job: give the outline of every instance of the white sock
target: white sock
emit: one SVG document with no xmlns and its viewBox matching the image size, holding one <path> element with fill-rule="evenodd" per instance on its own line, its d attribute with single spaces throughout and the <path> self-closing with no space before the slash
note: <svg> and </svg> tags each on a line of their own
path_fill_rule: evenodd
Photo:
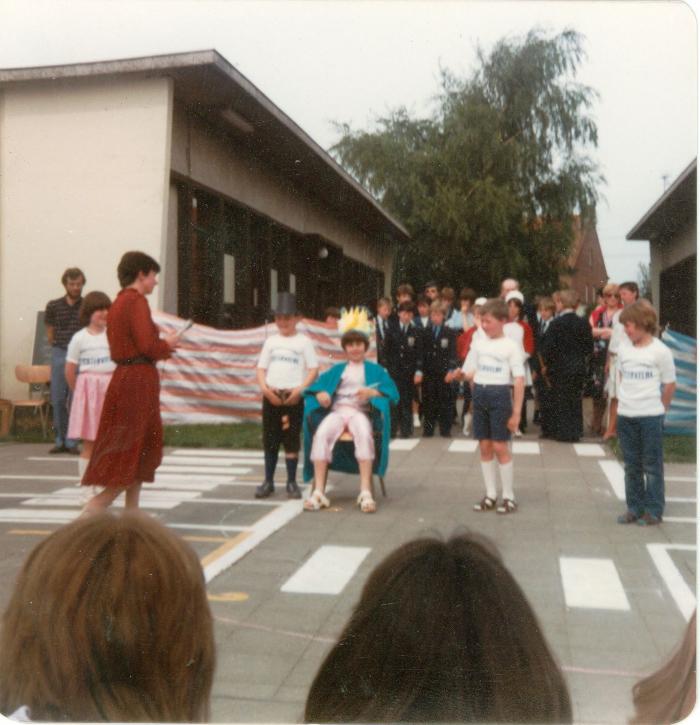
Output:
<svg viewBox="0 0 700 725">
<path fill-rule="evenodd" d="M 481 461 L 481 466 L 485 484 L 486 494 L 491 499 L 496 500 L 497 496 L 496 483 L 496 459 L 492 459 L 488 461 Z"/>
<path fill-rule="evenodd" d="M 90 460 L 81 456 L 78 459 L 78 473 L 81 481 Z"/>
<path fill-rule="evenodd" d="M 511 500 L 515 500 L 513 488 L 513 462 L 512 460 L 504 464 L 498 463 L 499 468 L 503 494 L 503 498 L 507 498 Z"/>
</svg>

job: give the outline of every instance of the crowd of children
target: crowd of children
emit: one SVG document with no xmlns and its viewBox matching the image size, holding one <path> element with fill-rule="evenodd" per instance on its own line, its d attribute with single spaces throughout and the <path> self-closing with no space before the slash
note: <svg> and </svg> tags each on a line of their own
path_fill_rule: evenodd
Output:
<svg viewBox="0 0 700 725">
<path fill-rule="evenodd" d="M 509 440 L 526 432 L 528 399 L 534 402 L 533 423 L 540 425 L 540 437 L 569 442 L 579 441 L 583 435 L 582 399 L 585 393 L 593 398 L 592 434 L 614 437 L 621 423 L 620 442 L 625 460 L 628 510 L 619 522 L 659 523 L 663 510 L 663 464 L 661 456 L 661 424 L 673 393 L 675 379 L 670 351 L 652 335 L 656 327 L 656 313 L 645 300 L 635 304 L 639 292 L 634 282 L 606 286 L 588 320 L 580 314 L 578 297 L 573 290 L 561 290 L 528 306 L 516 280 L 505 279 L 498 298 L 477 297 L 473 289 L 463 288 L 457 299 L 454 290 L 431 281 L 417 298 L 410 284 L 398 285 L 394 307 L 387 296 L 377 300 L 374 326 L 354 327 L 334 308 L 326 317 L 341 326 L 342 346 L 350 361 L 335 367 L 311 386 L 318 367 L 309 363 L 305 395 L 313 397 L 313 407 L 331 410 L 317 432 L 306 466 L 315 483 L 305 510 L 326 508 L 325 478 L 334 444 L 345 432 L 355 438 L 361 482 L 360 510 L 368 513 L 377 509 L 370 491 L 372 433 L 367 414 L 378 397 L 387 405 L 390 437 L 410 438 L 418 427 L 424 437 L 451 437 L 454 423 L 460 421 L 462 433 L 478 440 L 486 493 L 473 510 L 512 513 L 517 511 Z M 263 419 L 268 476 L 255 495 L 267 496 L 275 490 L 271 478 L 281 437 L 270 435 L 269 426 L 278 424 L 267 414 Z M 389 374 L 380 381 L 364 357 L 374 333 L 378 366 Z M 267 408 L 270 404 L 264 377 L 271 374 L 265 350 L 257 373 Z M 287 493 L 299 495 L 290 466 Z M 607 428 L 602 428 L 608 398 L 610 402 Z M 283 336 L 284 314 L 275 316 Z M 284 448 L 294 456 L 299 443 Z M 299 424 L 290 429 L 298 442 Z M 621 316 L 623 305 L 631 305 L 629 313 Z M 501 499 L 496 486 L 500 476 Z M 618 412 L 622 392 L 622 417 Z M 292 323 L 289 334 L 296 334 Z"/>
</svg>

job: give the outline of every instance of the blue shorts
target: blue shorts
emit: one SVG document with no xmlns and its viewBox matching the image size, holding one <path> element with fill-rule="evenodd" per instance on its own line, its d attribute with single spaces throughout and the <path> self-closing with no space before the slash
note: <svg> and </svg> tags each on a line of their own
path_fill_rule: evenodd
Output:
<svg viewBox="0 0 700 725">
<path fill-rule="evenodd" d="M 472 405 L 473 423 L 473 434 L 475 439 L 480 440 L 509 441 L 512 435 L 507 427 L 507 422 L 513 411 L 513 405 L 510 385 L 482 385 L 476 384 L 473 389 Z"/>
</svg>

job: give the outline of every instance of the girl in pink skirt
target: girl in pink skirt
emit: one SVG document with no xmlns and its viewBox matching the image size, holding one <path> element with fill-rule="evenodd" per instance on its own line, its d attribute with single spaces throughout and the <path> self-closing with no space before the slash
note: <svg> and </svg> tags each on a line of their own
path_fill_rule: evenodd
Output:
<svg viewBox="0 0 700 725">
<path fill-rule="evenodd" d="M 110 298 L 104 293 L 96 291 L 86 295 L 81 303 L 80 320 L 83 326 L 72 338 L 69 344 L 66 357 L 65 376 L 72 393 L 72 399 L 69 422 L 69 436 L 75 439 L 81 439 L 83 443 L 79 462 L 79 474 L 81 479 L 89 461 L 97 433 L 105 395 L 113 372 L 116 367 L 110 356 L 110 348 L 106 333 L 107 312 L 111 304 Z"/>
</svg>

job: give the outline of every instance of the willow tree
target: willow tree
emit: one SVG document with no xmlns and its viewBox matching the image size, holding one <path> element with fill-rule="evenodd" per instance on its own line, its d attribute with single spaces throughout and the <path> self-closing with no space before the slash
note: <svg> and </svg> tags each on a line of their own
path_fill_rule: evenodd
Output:
<svg viewBox="0 0 700 725">
<path fill-rule="evenodd" d="M 378 119 L 372 131 L 355 131 L 346 125 L 339 126 L 342 137 L 332 149 L 339 162 L 375 195 L 384 207 L 404 223 L 413 240 L 397 252 L 396 278 L 420 285 L 431 276 L 457 287 L 467 283 L 484 293 L 493 293 L 504 274 L 521 278 L 527 292 L 548 291 L 557 286 L 573 237 L 571 221 L 575 213 L 593 221 L 598 186 L 603 180 L 588 152 L 597 145 L 597 127 L 589 112 L 598 94 L 575 79 L 584 56 L 582 36 L 571 29 L 552 36 L 535 29 L 522 38 L 500 40 L 488 55 L 477 49 L 478 66 L 471 76 L 463 79 L 443 69 L 434 112 L 425 118 L 414 118 L 403 106 Z"/>
</svg>

